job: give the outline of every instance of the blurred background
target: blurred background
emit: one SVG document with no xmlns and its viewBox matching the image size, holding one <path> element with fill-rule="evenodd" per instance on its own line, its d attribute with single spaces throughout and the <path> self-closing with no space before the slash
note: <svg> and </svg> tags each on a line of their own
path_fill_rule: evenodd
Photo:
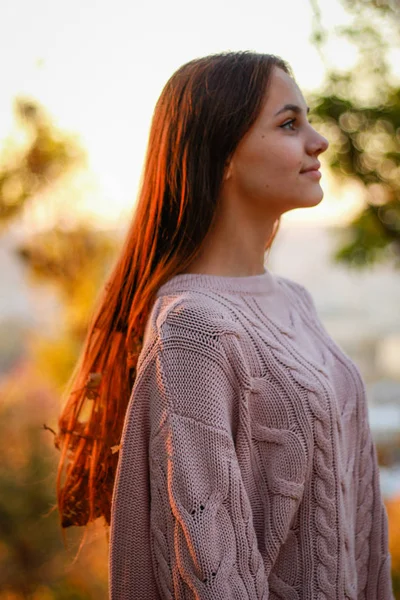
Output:
<svg viewBox="0 0 400 600">
<path fill-rule="evenodd" d="M 366 381 L 372 430 L 378 450 L 382 489 L 389 517 L 394 588 L 400 597 L 400 0 L 289 0 L 281 2 L 203 0 L 200 4 L 181 0 L 147 3 L 95 0 L 49 1 L 3 0 L 0 25 L 0 293 L 0 600 L 107 599 L 107 540 L 103 523 L 95 523 L 89 530 L 83 549 L 77 553 L 82 531 L 66 530 L 63 541 L 55 508 L 55 477 L 58 455 L 53 442 L 62 391 L 76 361 L 96 298 L 119 250 L 134 209 L 152 111 L 163 85 L 175 69 L 194 57 L 225 50 L 252 50 L 279 54 L 289 62 L 310 107 L 314 126 L 330 140 L 330 150 L 322 157 L 325 197 L 317 207 L 287 212 L 267 262 L 269 269 L 303 283 L 313 294 L 321 319 L 333 338 L 356 363 Z"/>
</svg>

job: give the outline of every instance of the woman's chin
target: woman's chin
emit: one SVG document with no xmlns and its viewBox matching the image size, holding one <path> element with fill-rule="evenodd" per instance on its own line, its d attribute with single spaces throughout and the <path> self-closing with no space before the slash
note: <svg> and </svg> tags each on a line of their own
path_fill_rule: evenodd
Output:
<svg viewBox="0 0 400 600">
<path fill-rule="evenodd" d="M 316 191 L 312 194 L 307 195 L 305 205 L 311 207 L 316 206 L 322 201 L 324 194 L 323 190 L 318 185 L 319 189 L 320 190 L 314 190 Z M 304 198 L 303 201 L 304 203 Z"/>
</svg>

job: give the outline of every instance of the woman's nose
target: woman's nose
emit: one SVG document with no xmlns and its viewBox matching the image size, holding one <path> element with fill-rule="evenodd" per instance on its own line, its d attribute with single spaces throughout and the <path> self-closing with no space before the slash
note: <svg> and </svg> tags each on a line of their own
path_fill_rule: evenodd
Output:
<svg viewBox="0 0 400 600">
<path fill-rule="evenodd" d="M 316 131 L 312 126 L 311 128 L 310 135 L 308 141 L 308 145 L 307 149 L 308 153 L 314 155 L 318 155 L 326 151 L 329 145 L 329 143 L 327 139 Z"/>
<path fill-rule="evenodd" d="M 314 130 L 314 138 L 311 144 L 312 152 L 314 154 L 318 154 L 318 155 L 326 151 L 329 146 L 329 143 L 327 139 L 323 136 Z"/>
</svg>

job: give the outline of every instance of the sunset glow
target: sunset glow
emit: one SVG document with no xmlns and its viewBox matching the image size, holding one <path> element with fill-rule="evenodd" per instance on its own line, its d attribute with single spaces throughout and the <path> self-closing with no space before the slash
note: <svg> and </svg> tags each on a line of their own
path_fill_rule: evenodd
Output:
<svg viewBox="0 0 400 600">
<path fill-rule="evenodd" d="M 12 111 L 13 98 L 20 95 L 31 98 L 40 103 L 61 130 L 75 134 L 88 155 L 88 169 L 62 188 L 63 214 L 67 219 L 69 210 L 82 216 L 86 215 L 103 226 L 125 220 L 134 207 L 152 112 L 158 96 L 167 79 L 178 66 L 194 57 L 219 51 L 246 49 L 279 54 L 290 63 L 304 95 L 321 85 L 325 71 L 323 61 L 310 41 L 313 14 L 309 0 L 274 4 L 273 8 L 258 0 L 252 0 L 244 12 L 242 3 L 231 1 L 228 11 L 224 4 L 205 0 L 196 12 L 188 12 L 186 3 L 181 0 L 166 4 L 140 4 L 118 1 L 112 5 L 104 0 L 80 2 L 76 0 L 64 4 L 41 0 L 35 3 L 14 0 L 3 7 L 0 63 L 3 76 L 0 103 L 0 150 L 8 139 L 16 143 L 21 135 L 14 122 Z M 322 181 L 326 196 L 318 207 L 295 211 L 283 217 L 288 224 L 345 222 L 360 204 L 357 193 L 349 189 L 338 197 L 325 171 Z M 320 0 L 323 26 L 342 25 L 349 22 L 349 17 L 337 0 Z M 337 40 L 327 47 L 327 62 L 337 61 L 344 70 L 354 65 L 355 53 L 348 44 Z"/>
</svg>

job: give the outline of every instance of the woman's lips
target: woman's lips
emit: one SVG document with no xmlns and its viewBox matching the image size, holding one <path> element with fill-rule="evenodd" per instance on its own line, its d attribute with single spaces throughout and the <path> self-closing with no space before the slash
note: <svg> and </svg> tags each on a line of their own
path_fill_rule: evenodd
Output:
<svg viewBox="0 0 400 600">
<path fill-rule="evenodd" d="M 301 170 L 301 174 L 305 174 L 314 179 L 320 179 L 321 175 L 319 168 L 321 167 L 321 163 L 319 161 L 315 161 L 315 162 L 309 165 L 310 166 L 302 171 Z"/>
<path fill-rule="evenodd" d="M 321 172 L 317 169 L 313 169 L 311 170 L 303 171 L 301 174 L 308 176 L 313 179 L 315 179 L 319 180 L 321 177 Z"/>
</svg>

